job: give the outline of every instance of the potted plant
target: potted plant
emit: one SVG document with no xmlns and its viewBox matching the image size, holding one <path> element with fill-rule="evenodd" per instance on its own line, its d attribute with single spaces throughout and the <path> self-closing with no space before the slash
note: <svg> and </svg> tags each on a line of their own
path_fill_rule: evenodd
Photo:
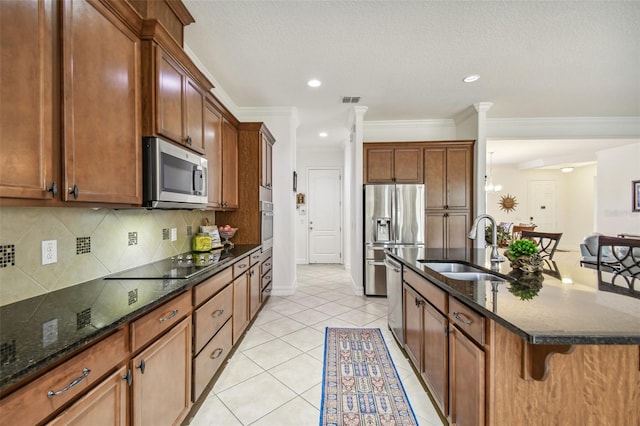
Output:
<svg viewBox="0 0 640 426">
<path fill-rule="evenodd" d="M 507 256 L 511 262 L 511 267 L 515 269 L 519 269 L 526 272 L 542 271 L 542 259 L 538 253 L 538 247 L 536 243 L 527 239 L 519 239 L 510 243 L 507 250 L 505 252 L 505 256 Z"/>
</svg>

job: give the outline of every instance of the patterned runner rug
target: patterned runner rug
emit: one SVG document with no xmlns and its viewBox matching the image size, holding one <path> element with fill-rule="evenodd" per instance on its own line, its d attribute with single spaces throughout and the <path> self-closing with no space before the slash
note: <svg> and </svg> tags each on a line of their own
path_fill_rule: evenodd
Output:
<svg viewBox="0 0 640 426">
<path fill-rule="evenodd" d="M 392 361 L 379 328 L 334 328 L 326 327 L 323 381 L 323 389 L 320 420 L 320 426 L 357 426 L 417 425 L 416 419 L 395 367 Z"/>
</svg>

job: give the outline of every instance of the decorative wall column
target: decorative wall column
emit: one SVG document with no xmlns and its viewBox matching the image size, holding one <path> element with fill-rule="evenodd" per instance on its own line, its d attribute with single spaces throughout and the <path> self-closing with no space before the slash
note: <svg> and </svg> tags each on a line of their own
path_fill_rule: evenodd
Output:
<svg viewBox="0 0 640 426">
<path fill-rule="evenodd" d="M 477 131 L 475 149 L 475 158 L 476 170 L 474 178 L 475 182 L 474 204 L 475 208 L 475 215 L 486 213 L 486 193 L 484 189 L 485 183 L 485 177 L 487 174 L 486 168 L 487 134 L 487 119 L 486 112 L 492 107 L 493 103 L 489 102 L 474 103 L 474 107 L 477 112 Z M 474 247 L 481 248 L 485 247 L 484 232 L 484 226 L 478 229 L 478 235 L 474 242 Z"/>
<path fill-rule="evenodd" d="M 363 208 L 363 142 L 364 138 L 363 129 L 364 116 L 368 108 L 361 106 L 356 106 L 351 113 L 348 126 L 352 133 L 351 138 L 351 184 L 350 204 L 349 211 L 352 213 L 349 218 L 350 233 L 351 237 L 350 245 L 351 261 L 352 266 L 351 273 L 353 288 L 356 294 L 364 294 L 363 287 L 363 220 L 362 216 Z"/>
</svg>

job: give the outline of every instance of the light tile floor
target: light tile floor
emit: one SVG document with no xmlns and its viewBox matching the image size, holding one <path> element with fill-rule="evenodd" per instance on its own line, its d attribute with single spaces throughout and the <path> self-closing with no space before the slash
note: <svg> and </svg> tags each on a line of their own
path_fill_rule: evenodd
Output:
<svg viewBox="0 0 640 426">
<path fill-rule="evenodd" d="M 325 327 L 380 327 L 420 426 L 443 425 L 434 407 L 387 327 L 387 298 L 354 296 L 349 271 L 341 265 L 299 265 L 297 269 L 298 288 L 294 295 L 285 297 L 272 296 L 264 306 L 190 424 L 198 426 L 205 425 L 227 426 L 250 425 L 261 426 L 318 425 L 321 398 Z"/>
</svg>

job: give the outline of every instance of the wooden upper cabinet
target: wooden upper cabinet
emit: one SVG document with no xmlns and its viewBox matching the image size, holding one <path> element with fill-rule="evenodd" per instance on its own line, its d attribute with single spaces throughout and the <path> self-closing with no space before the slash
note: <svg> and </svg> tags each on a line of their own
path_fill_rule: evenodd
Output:
<svg viewBox="0 0 640 426">
<path fill-rule="evenodd" d="M 222 204 L 223 161 L 222 152 L 222 116 L 218 110 L 208 101 L 205 108 L 204 125 L 204 141 L 205 155 L 208 161 L 208 206 L 215 208 L 219 208 Z"/>
<path fill-rule="evenodd" d="M 423 183 L 422 147 L 401 147 L 397 148 L 389 147 L 375 147 L 369 146 L 364 148 L 365 170 L 364 183 Z"/>
<path fill-rule="evenodd" d="M 223 171 L 222 186 L 222 207 L 226 209 L 233 209 L 238 208 L 239 202 L 238 165 L 238 129 L 227 119 L 223 117 L 222 130 L 222 167 Z"/>
<path fill-rule="evenodd" d="M 141 43 L 139 37 L 112 12 L 100 2 L 81 0 L 61 2 L 62 13 L 63 101 L 63 186 L 61 190 L 64 200 L 72 201 L 141 204 L 141 94 L 140 83 Z M 118 4 L 125 9 L 126 4 Z"/>
<path fill-rule="evenodd" d="M 157 82 L 156 95 L 156 128 L 145 128 L 145 134 L 157 134 L 189 148 L 199 153 L 205 153 L 204 140 L 205 90 L 195 81 L 191 79 L 183 68 L 170 54 L 160 47 L 155 44 L 151 47 L 155 52 L 157 76 L 149 76 Z"/>
<path fill-rule="evenodd" d="M 260 160 L 261 175 L 260 184 L 263 188 L 272 189 L 272 152 L 274 141 L 273 136 L 267 132 L 260 132 L 261 145 L 260 156 L 261 162 Z"/>
<path fill-rule="evenodd" d="M 59 158 L 54 155 L 53 145 L 59 141 L 54 135 L 54 99 L 58 99 L 53 76 L 53 60 L 54 36 L 52 27 L 55 13 L 53 1 L 0 1 L 0 54 L 3 59 L 0 68 L 0 84 L 2 93 L 0 99 L 0 197 L 39 199 L 52 199 L 52 193 L 46 191 L 56 180 L 56 186 L 60 185 L 58 170 L 53 171 Z"/>
<path fill-rule="evenodd" d="M 450 147 L 443 146 L 424 148 L 424 178 L 426 194 L 425 209 L 470 209 L 473 191 L 472 184 L 472 145 L 463 145 Z"/>
</svg>

